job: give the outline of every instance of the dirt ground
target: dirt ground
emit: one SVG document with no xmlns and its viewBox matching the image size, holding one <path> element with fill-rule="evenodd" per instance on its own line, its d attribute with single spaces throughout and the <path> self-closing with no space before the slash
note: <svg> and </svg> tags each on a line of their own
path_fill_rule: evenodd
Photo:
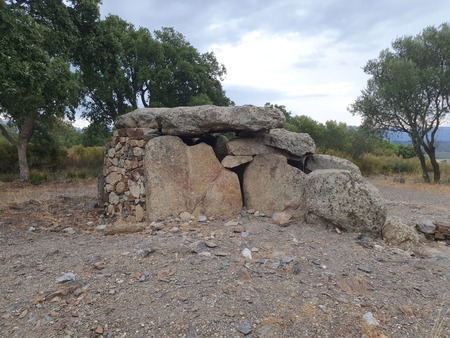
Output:
<svg viewBox="0 0 450 338">
<path fill-rule="evenodd" d="M 13 184 L 0 184 L 0 337 L 271 337 L 450 337 L 450 247 L 444 242 L 434 242 L 423 239 L 424 249 L 415 254 L 387 246 L 381 239 L 373 239 L 353 233 L 338 233 L 332 225 L 327 228 L 295 222 L 286 227 L 280 227 L 271 223 L 269 218 L 244 213 L 233 219 L 222 219 L 185 223 L 173 220 L 164 224 L 119 226 L 102 217 L 101 210 L 96 208 L 96 181 L 47 183 L 40 186 Z M 450 187 L 409 183 L 395 183 L 391 177 L 370 177 L 387 201 L 390 215 L 398 216 L 411 225 L 422 219 L 450 221 Z"/>
</svg>

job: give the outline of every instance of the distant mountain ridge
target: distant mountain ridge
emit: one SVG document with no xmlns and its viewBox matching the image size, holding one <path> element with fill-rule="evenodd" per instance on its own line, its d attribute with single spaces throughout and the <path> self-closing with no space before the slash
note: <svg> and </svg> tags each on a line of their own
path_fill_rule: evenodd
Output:
<svg viewBox="0 0 450 338">
<path fill-rule="evenodd" d="M 402 132 L 388 132 L 386 136 L 387 140 L 393 143 L 400 143 L 398 144 L 406 143 L 410 143 L 411 139 L 410 138 L 406 133 Z M 440 142 L 450 142 L 450 127 L 446 126 L 443 126 L 438 129 L 436 137 L 436 141 L 439 143 Z"/>
</svg>

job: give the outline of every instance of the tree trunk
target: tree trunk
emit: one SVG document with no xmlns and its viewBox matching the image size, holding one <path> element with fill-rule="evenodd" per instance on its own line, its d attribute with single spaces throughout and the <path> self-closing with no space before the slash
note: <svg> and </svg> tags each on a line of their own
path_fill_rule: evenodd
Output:
<svg viewBox="0 0 450 338">
<path fill-rule="evenodd" d="M 27 158 L 27 141 L 22 138 L 20 138 L 18 143 L 16 145 L 18 151 L 19 165 L 19 179 L 22 181 L 29 181 L 29 177 L 30 175 L 28 163 Z"/>
<path fill-rule="evenodd" d="M 412 138 L 413 146 L 418 157 L 421 165 L 422 173 L 422 177 L 424 182 L 427 183 L 431 183 L 431 182 L 428 170 L 426 164 L 426 160 L 420 145 L 420 143 L 419 143 L 413 139 Z"/>
<path fill-rule="evenodd" d="M 440 181 L 440 168 L 439 163 L 436 159 L 435 151 L 433 147 L 429 152 L 427 152 L 428 155 L 430 159 L 431 164 L 433 168 L 433 176 L 434 183 L 439 183 Z"/>
<path fill-rule="evenodd" d="M 32 135 L 34 128 L 34 119 L 32 114 L 30 117 L 26 119 L 19 130 L 19 139 L 16 145 L 18 151 L 19 165 L 19 177 L 21 181 L 29 181 L 30 174 L 27 157 L 27 146 L 30 139 Z"/>
</svg>

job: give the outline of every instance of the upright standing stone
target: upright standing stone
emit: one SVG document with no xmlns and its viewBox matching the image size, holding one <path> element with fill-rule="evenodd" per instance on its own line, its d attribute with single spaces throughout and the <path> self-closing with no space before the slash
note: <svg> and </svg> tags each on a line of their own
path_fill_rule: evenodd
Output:
<svg viewBox="0 0 450 338">
<path fill-rule="evenodd" d="M 176 216 L 185 211 L 193 215 L 222 216 L 231 216 L 239 213 L 242 207 L 242 201 L 239 183 L 237 175 L 221 166 L 211 147 L 203 143 L 193 146 L 187 146 L 180 138 L 173 136 L 162 136 L 151 140 L 147 144 L 144 166 L 145 174 L 147 220 L 151 221 Z"/>
<path fill-rule="evenodd" d="M 294 218 L 303 219 L 306 213 L 306 206 L 304 193 L 305 185 L 305 174 L 300 170 L 288 164 L 287 160 L 284 156 L 273 154 L 257 155 L 244 171 L 243 188 L 244 201 L 247 208 L 257 210 L 271 215 L 275 212 L 280 212 L 284 211 L 289 212 Z"/>
</svg>

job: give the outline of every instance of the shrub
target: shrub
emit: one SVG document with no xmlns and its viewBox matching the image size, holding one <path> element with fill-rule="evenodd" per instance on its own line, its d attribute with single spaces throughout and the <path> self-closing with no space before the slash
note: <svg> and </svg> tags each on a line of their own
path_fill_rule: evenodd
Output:
<svg viewBox="0 0 450 338">
<path fill-rule="evenodd" d="M 38 185 L 46 181 L 47 181 L 47 175 L 42 173 L 36 172 L 32 172 L 31 174 L 30 172 L 30 177 L 29 179 L 30 183 L 34 185 Z"/>
</svg>

